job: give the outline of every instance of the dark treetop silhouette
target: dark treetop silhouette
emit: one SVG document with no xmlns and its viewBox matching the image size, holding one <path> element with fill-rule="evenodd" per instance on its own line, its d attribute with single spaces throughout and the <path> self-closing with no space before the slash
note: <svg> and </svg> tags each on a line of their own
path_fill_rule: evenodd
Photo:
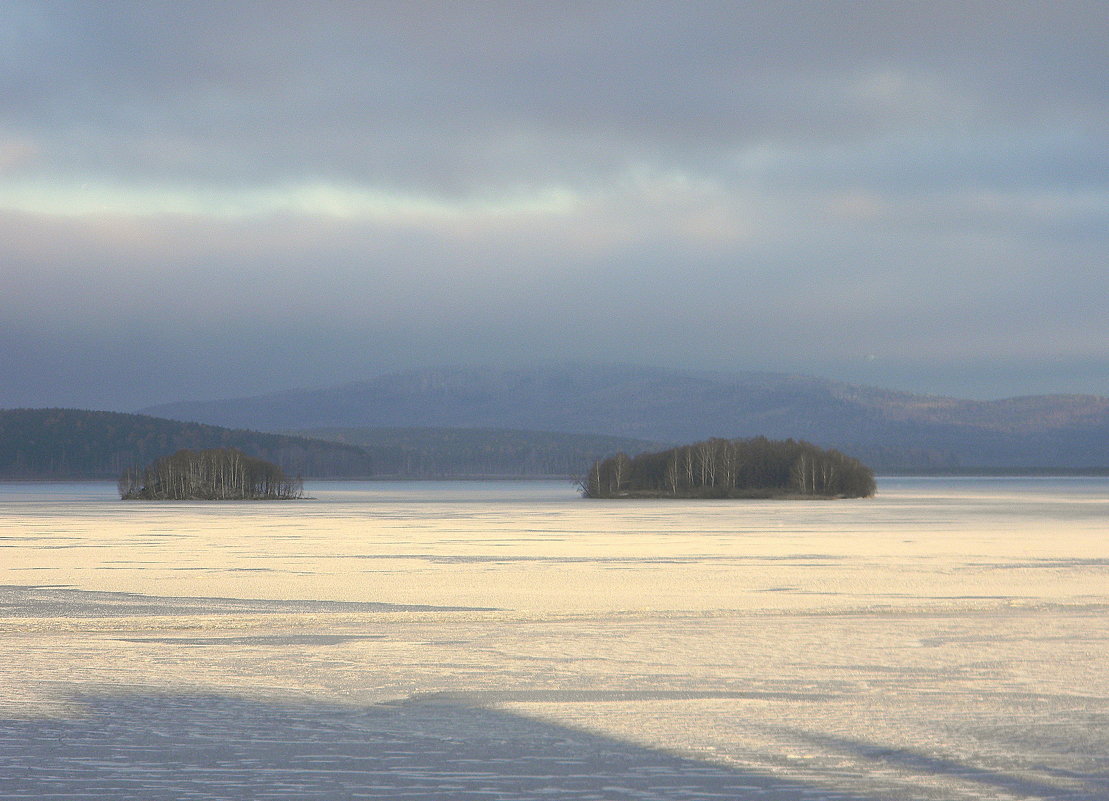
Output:
<svg viewBox="0 0 1109 801">
<path fill-rule="evenodd" d="M 301 478 L 291 479 L 275 464 L 247 456 L 238 450 L 228 448 L 196 451 L 182 450 L 157 460 L 141 470 L 126 470 L 119 479 L 120 496 L 126 500 L 223 500 L 292 499 L 304 497 Z"/>
<path fill-rule="evenodd" d="M 746 440 L 713 439 L 664 451 L 630 457 L 623 453 L 594 463 L 580 485 L 584 496 L 594 498 L 637 497 L 693 497 L 716 498 L 747 497 L 868 497 L 875 493 L 875 483 L 872 471 L 860 462 L 835 450 L 825 450 L 804 441 L 774 441 L 760 437 Z"/>
</svg>

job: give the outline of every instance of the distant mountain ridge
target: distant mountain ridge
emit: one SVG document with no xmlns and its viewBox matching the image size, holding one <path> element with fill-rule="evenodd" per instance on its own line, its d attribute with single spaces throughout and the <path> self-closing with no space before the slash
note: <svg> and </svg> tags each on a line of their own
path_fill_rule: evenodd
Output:
<svg viewBox="0 0 1109 801">
<path fill-rule="evenodd" d="M 524 369 L 446 368 L 398 373 L 327 389 L 289 391 L 249 398 L 159 405 L 141 411 L 169 418 L 274 431 L 326 428 L 413 427 L 497 428 L 617 436 L 677 444 L 712 437 L 760 437 L 804 439 L 851 454 L 880 470 L 988 467 L 1072 468 L 1109 466 L 1109 398 L 1083 395 L 1030 396 L 988 402 L 911 394 L 804 376 L 761 372 L 731 374 L 635 367 L 575 365 Z"/>
</svg>

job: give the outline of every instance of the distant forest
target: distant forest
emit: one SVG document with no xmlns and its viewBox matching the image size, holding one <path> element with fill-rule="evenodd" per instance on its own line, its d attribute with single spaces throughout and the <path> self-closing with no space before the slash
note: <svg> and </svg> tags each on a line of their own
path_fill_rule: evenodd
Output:
<svg viewBox="0 0 1109 801">
<path fill-rule="evenodd" d="M 0 410 L 0 479 L 117 479 L 123 470 L 144 465 L 183 449 L 235 448 L 251 456 L 277 464 L 287 474 L 315 478 L 363 478 L 574 477 L 594 460 L 619 451 L 634 453 L 665 447 L 669 444 L 602 435 L 468 428 L 367 428 L 323 429 L 275 434 L 131 414 L 65 409 Z"/>
<path fill-rule="evenodd" d="M 825 450 L 804 441 L 774 441 L 759 437 L 745 440 L 712 439 L 659 452 L 647 453 L 632 457 L 622 453 L 595 462 L 580 483 L 583 495 L 590 498 L 653 497 L 700 498 L 773 497 L 870 497 L 876 488 L 873 472 L 859 461 L 834 450 Z"/>
<path fill-rule="evenodd" d="M 402 430 L 417 426 L 456 429 L 594 433 L 652 441 L 655 450 L 711 437 L 799 439 L 848 452 L 883 474 L 1012 468 L 1033 471 L 1109 468 L 1109 398 L 1090 396 L 1039 396 L 981 401 L 904 393 L 803 376 L 753 372 L 726 374 L 617 365 L 562 365 L 515 369 L 447 368 L 397 373 L 342 386 L 200 403 L 180 403 L 146 409 L 147 413 L 170 418 L 273 431 L 321 429 Z M 593 455 L 574 471 L 579 472 L 598 457 L 636 450 L 622 446 Z M 441 470 L 429 460 L 410 467 L 428 475 Z M 420 446 L 421 455 L 439 458 Z"/>
<path fill-rule="evenodd" d="M 122 413 L 65 409 L 20 409 L 0 411 L 0 479 L 118 478 L 125 469 L 143 465 L 182 449 L 234 448 L 277 465 L 288 474 L 318 477 L 366 477 L 373 473 L 373 458 L 359 447 L 297 437 L 271 434 Z"/>
<path fill-rule="evenodd" d="M 635 453 L 662 448 L 670 444 L 613 436 L 483 428 L 321 428 L 290 432 L 305 436 L 363 447 L 373 456 L 376 477 L 439 478 L 462 476 L 519 478 L 536 477 L 572 478 L 597 459 L 620 451 Z"/>
<path fill-rule="evenodd" d="M 198 451 L 182 450 L 156 460 L 142 469 L 133 468 L 125 470 L 117 482 L 122 500 L 288 500 L 304 497 L 301 478 L 290 478 L 275 464 L 247 456 L 233 447 Z"/>
<path fill-rule="evenodd" d="M 582 476 L 592 464 L 618 453 L 630 455 L 661 452 L 675 443 L 618 436 L 495 428 L 451 427 L 337 427 L 266 433 L 133 414 L 65 409 L 0 409 L 0 479 L 115 479 L 128 467 L 141 466 L 182 449 L 236 448 L 253 457 L 276 463 L 288 474 L 314 478 L 572 478 Z M 1072 474 L 1106 474 L 1105 467 L 961 467 L 922 450 L 908 459 L 916 468 L 902 467 L 896 472 L 934 474 Z M 906 446 L 856 444 L 850 447 L 837 445 L 869 465 L 905 464 Z M 1091 435 L 1085 447 L 1105 451 L 1098 436 Z M 979 433 L 973 441 L 982 443 L 987 434 Z"/>
</svg>

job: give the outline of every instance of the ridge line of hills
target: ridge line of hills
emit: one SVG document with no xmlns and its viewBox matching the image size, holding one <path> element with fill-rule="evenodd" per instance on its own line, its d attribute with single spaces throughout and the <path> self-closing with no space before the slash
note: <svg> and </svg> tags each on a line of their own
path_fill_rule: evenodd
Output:
<svg viewBox="0 0 1109 801">
<path fill-rule="evenodd" d="M 765 372 L 727 373 L 613 365 L 562 365 L 521 369 L 457 367 L 409 371 L 321 389 L 288 391 L 238 399 L 167 404 L 141 410 L 169 418 L 300 433 L 319 430 L 409 428 L 490 428 L 614 436 L 667 444 L 687 443 L 712 437 L 802 439 L 852 455 L 880 471 L 944 471 L 974 469 L 1073 469 L 1109 467 L 1109 398 L 1089 395 L 1035 395 L 985 401 L 900 392 L 805 376 Z"/>
<path fill-rule="evenodd" d="M 182 449 L 234 448 L 280 466 L 286 474 L 314 478 L 406 477 L 415 478 L 462 477 L 571 477 L 581 474 L 593 461 L 619 451 L 637 453 L 663 445 L 626 438 L 485 429 L 358 429 L 295 433 L 268 433 L 126 413 L 69 409 L 0 409 L 0 479 L 117 479 L 126 468 L 140 467 Z"/>
<path fill-rule="evenodd" d="M 190 422 L 175 421 L 148 415 L 60 408 L 0 410 L 0 479 L 118 478 L 125 469 L 143 466 L 158 458 L 183 449 L 235 448 L 255 457 L 279 464 L 287 474 L 319 477 L 364 476 L 372 474 L 372 458 L 364 449 L 344 444 L 311 439 L 303 436 L 283 435 Z"/>
<path fill-rule="evenodd" d="M 124 467 L 140 465 L 181 448 L 233 447 L 278 464 L 288 473 L 320 478 L 337 477 L 575 476 L 596 460 L 623 451 L 631 455 L 713 438 L 800 439 L 853 456 L 880 473 L 1109 471 L 1109 398 L 1086 395 L 1045 395 L 981 401 L 890 391 L 812 377 L 761 372 L 732 374 L 633 367 L 566 365 L 528 369 L 448 368 L 397 373 L 323 389 L 293 390 L 248 398 L 160 405 L 134 414 L 53 409 L 0 410 L 0 478 L 116 477 Z"/>
</svg>

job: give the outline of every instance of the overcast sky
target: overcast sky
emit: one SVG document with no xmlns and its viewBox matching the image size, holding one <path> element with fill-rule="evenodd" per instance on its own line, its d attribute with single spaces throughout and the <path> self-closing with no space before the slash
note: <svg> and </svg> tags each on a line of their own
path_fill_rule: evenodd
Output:
<svg viewBox="0 0 1109 801">
<path fill-rule="evenodd" d="M 0 406 L 73 406 L 129 410 L 160 401 L 226 397 L 359 380 L 384 371 L 448 364 L 520 365 L 560 361 L 796 372 L 913 391 L 986 398 L 1046 392 L 1109 393 L 1109 12 L 1105 2 L 483 2 L 0 2 Z"/>
</svg>

